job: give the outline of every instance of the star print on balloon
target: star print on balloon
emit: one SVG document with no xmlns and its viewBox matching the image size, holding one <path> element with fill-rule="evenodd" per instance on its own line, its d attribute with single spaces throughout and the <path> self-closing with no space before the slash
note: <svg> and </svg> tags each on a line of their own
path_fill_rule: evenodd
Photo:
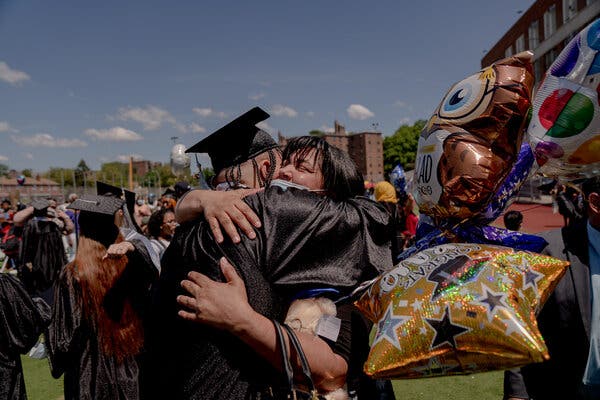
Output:
<svg viewBox="0 0 600 400">
<path fill-rule="evenodd" d="M 364 369 L 367 374 L 376 378 L 397 378 L 460 374 L 511 368 L 548 359 L 548 352 L 537 326 L 535 312 L 544 302 L 566 270 L 568 263 L 548 256 L 515 250 L 504 247 L 479 244 L 455 243 L 430 248 L 404 260 L 376 280 L 356 303 L 357 307 L 377 325 L 377 333 Z"/>
<path fill-rule="evenodd" d="M 392 307 L 389 307 L 384 318 L 378 323 L 377 327 L 377 331 L 375 336 L 374 343 L 376 343 L 384 339 L 388 340 L 391 343 L 397 348 L 400 349 L 400 344 L 398 339 L 397 328 L 403 324 L 410 317 L 404 316 L 394 316 Z"/>
<path fill-rule="evenodd" d="M 600 88 L 600 18 L 591 23 L 574 37 L 562 51 L 546 73 L 533 101 L 532 119 L 528 127 L 531 145 L 540 168 L 539 173 L 552 177 L 573 178 L 592 176 L 600 173 L 600 107 L 598 95 Z"/>
<path fill-rule="evenodd" d="M 431 347 L 432 349 L 445 343 L 451 344 L 453 348 L 456 348 L 455 336 L 459 335 L 465 332 L 469 331 L 469 329 L 458 325 L 454 325 L 450 319 L 448 307 L 446 307 L 442 320 L 432 319 L 425 319 L 430 326 L 435 330 L 435 335 Z"/>
</svg>

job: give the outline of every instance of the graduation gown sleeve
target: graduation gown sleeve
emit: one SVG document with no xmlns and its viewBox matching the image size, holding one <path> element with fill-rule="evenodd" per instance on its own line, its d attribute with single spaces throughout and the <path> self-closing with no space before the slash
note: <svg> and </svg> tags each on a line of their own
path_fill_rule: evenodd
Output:
<svg viewBox="0 0 600 400">
<path fill-rule="evenodd" d="M 25 388 L 20 358 L 20 354 L 25 354 L 37 341 L 41 333 L 50 320 L 50 307 L 40 299 L 32 300 L 18 280 L 6 274 L 0 274 L 0 399 L 26 399 Z"/>
</svg>

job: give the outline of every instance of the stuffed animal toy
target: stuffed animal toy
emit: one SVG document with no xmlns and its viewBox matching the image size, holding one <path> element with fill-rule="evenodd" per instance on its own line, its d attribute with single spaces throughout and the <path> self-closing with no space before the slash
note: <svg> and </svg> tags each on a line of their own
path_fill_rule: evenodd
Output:
<svg viewBox="0 0 600 400">
<path fill-rule="evenodd" d="M 316 331 L 319 321 L 322 316 L 336 316 L 336 307 L 332 300 L 322 297 L 302 299 L 295 300 L 290 306 L 285 321 L 291 328 L 298 332 L 308 333 L 313 335 L 317 335 Z M 345 388 L 340 388 L 323 395 L 328 400 L 349 400 L 348 394 Z"/>
</svg>

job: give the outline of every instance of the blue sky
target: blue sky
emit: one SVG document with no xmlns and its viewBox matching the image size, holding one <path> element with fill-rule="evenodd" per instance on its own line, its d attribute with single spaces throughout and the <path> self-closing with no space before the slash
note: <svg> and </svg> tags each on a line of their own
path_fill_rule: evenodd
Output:
<svg viewBox="0 0 600 400">
<path fill-rule="evenodd" d="M 331 129 L 336 118 L 351 131 L 369 130 L 376 123 L 385 135 L 390 135 L 402 124 L 428 117 L 452 83 L 478 70 L 484 51 L 490 48 L 533 2 L 512 0 L 398 1 L 171 1 L 92 1 L 0 0 L 0 162 L 19 170 L 27 167 L 41 172 L 52 166 L 74 168 L 81 157 L 93 168 L 129 155 L 157 161 L 168 161 L 172 135 L 188 147 L 256 104 L 272 113 L 265 128 L 275 135 L 279 129 L 286 136 L 302 135 L 313 129 Z"/>
</svg>

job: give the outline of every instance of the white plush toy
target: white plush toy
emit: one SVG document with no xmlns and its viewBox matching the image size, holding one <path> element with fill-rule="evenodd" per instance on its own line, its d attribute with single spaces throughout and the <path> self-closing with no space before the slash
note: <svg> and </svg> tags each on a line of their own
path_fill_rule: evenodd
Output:
<svg viewBox="0 0 600 400">
<path fill-rule="evenodd" d="M 288 310 L 285 321 L 291 328 L 298 332 L 309 333 L 315 335 L 319 321 L 323 315 L 336 317 L 336 307 L 332 300 L 325 298 L 308 298 L 306 299 L 299 299 L 292 302 Z M 340 388 L 323 395 L 328 400 L 349 400 L 348 394 L 345 388 Z"/>
</svg>

